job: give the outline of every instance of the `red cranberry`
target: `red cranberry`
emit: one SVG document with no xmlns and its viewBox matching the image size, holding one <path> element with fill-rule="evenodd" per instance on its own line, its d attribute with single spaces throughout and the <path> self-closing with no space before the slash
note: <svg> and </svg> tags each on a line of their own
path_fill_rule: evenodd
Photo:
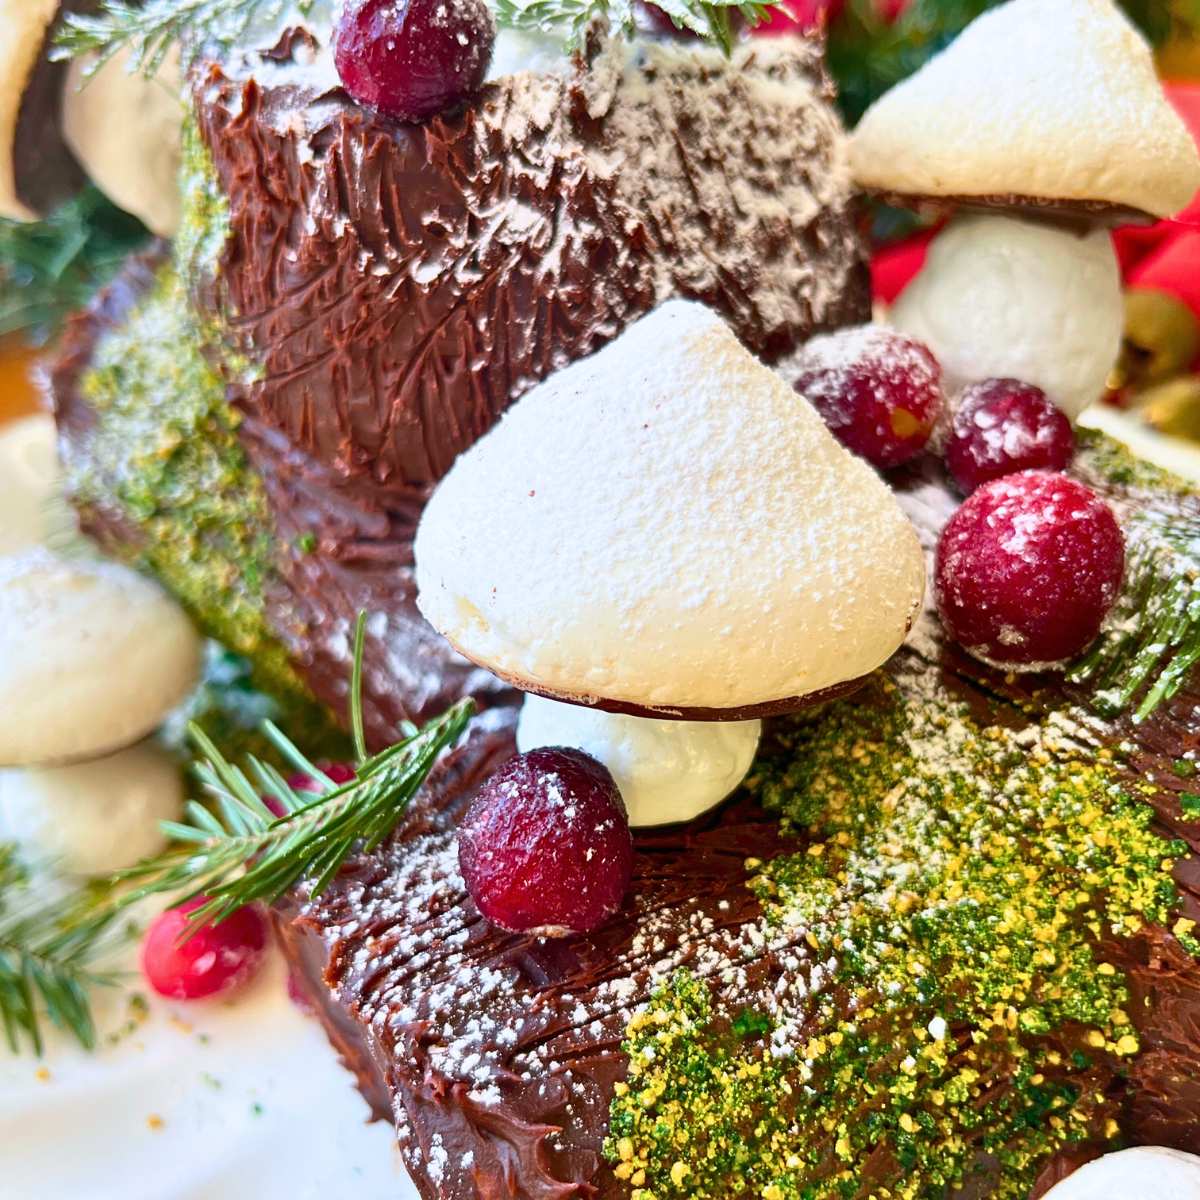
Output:
<svg viewBox="0 0 1200 1200">
<path fill-rule="evenodd" d="M 195 927 L 187 915 L 207 902 L 204 897 L 197 897 L 158 916 L 151 924 L 144 937 L 141 953 L 142 970 L 151 987 L 160 995 L 175 1000 L 195 1000 L 230 991 L 247 981 L 264 961 L 268 935 L 266 919 L 257 906 L 242 907 L 220 924 L 204 923 Z"/>
<path fill-rule="evenodd" d="M 794 385 L 816 408 L 836 437 L 848 448 L 880 468 L 895 467 L 913 458 L 925 448 L 942 408 L 941 368 L 933 354 L 923 344 L 882 326 L 868 325 L 812 338 L 800 353 Z"/>
<path fill-rule="evenodd" d="M 483 83 L 491 58 L 495 37 L 495 24 L 485 0 L 348 0 L 338 22 L 334 47 L 336 68 L 344 86 L 354 99 L 400 120 L 417 122 L 444 111 L 476 92 Z"/>
<path fill-rule="evenodd" d="M 947 524 L 938 545 L 935 584 L 938 609 L 949 632 L 969 652 L 992 665 L 1011 670 L 1037 670 L 1059 665 L 1081 652 L 1095 637 L 1118 594 L 1124 570 L 1124 539 L 1111 508 L 1085 486 L 1059 473 L 1027 471 L 987 483 L 972 494 Z"/>
<path fill-rule="evenodd" d="M 1062 470 L 1070 463 L 1074 452 L 1074 438 L 1070 422 L 1040 388 L 1009 379 L 991 379 L 968 387 L 962 393 L 945 448 L 946 464 L 959 488 L 967 495 L 990 480 L 1026 469 Z"/>
<path fill-rule="evenodd" d="M 314 777 L 304 773 L 295 773 L 287 777 L 286 781 L 293 791 L 320 794 L 324 788 Z M 353 767 L 344 763 L 319 764 L 329 779 L 336 785 L 346 783 L 355 778 L 356 773 Z M 268 810 L 278 819 L 286 813 L 284 807 L 277 797 L 268 794 L 261 797 Z"/>
<path fill-rule="evenodd" d="M 481 913 L 500 928 L 552 937 L 596 930 L 619 909 L 632 879 L 633 849 L 624 803 L 608 769 L 579 750 L 547 747 L 512 757 L 483 784 L 459 829 L 459 864 L 469 891 Z"/>
</svg>

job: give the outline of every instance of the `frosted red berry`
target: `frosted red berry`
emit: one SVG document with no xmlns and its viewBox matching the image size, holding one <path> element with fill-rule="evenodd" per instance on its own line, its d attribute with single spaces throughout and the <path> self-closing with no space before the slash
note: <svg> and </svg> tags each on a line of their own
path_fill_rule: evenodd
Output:
<svg viewBox="0 0 1200 1200">
<path fill-rule="evenodd" d="M 482 785 L 458 831 L 459 866 L 473 901 L 486 919 L 506 930 L 552 936 L 586 933 L 601 926 L 619 910 L 632 879 L 633 847 L 625 807 L 613 778 L 603 765 L 577 749 L 545 748 L 514 756 Z"/>
<path fill-rule="evenodd" d="M 944 451 L 947 467 L 959 488 L 967 494 L 992 479 L 1028 469 L 1064 470 L 1073 458 L 1075 443 L 1070 421 L 1039 388 L 1011 379 L 991 379 L 966 388 L 961 395 Z"/>
<path fill-rule="evenodd" d="M 1077 655 L 1096 637 L 1119 592 L 1124 570 L 1124 539 L 1111 508 L 1086 486 L 1059 473 L 1030 471 L 1007 476 L 981 486 L 963 504 L 944 529 L 937 551 L 935 587 L 937 606 L 949 634 L 969 652 L 988 663 L 1008 670 L 1037 670 L 1057 666 Z"/>
<path fill-rule="evenodd" d="M 813 338 L 805 346 L 797 359 L 793 380 L 795 388 L 812 403 L 836 437 L 850 450 L 882 469 L 900 466 L 924 450 L 943 408 L 941 367 L 932 352 L 919 342 L 883 326 L 867 325 Z"/>
<path fill-rule="evenodd" d="M 348 0 L 337 23 L 334 50 L 337 71 L 345 89 L 357 101 L 402 121 L 419 122 L 444 111 L 472 96 L 482 85 L 491 59 L 495 38 L 495 24 L 485 0 Z"/>
<path fill-rule="evenodd" d="M 257 906 L 248 906 L 238 910 L 219 925 L 205 923 L 194 928 L 187 915 L 205 903 L 205 898 L 199 897 L 164 912 L 153 921 L 146 932 L 141 949 L 141 964 L 144 975 L 155 992 L 172 1000 L 197 1000 L 229 992 L 246 982 L 264 961 L 268 940 L 267 919 Z"/>
</svg>

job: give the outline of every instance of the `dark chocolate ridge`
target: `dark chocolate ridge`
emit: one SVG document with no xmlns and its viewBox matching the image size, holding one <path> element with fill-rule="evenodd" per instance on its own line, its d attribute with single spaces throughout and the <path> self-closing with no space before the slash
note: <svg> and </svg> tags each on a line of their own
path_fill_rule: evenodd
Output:
<svg viewBox="0 0 1200 1200">
<path fill-rule="evenodd" d="M 956 209 L 977 210 L 981 212 L 1008 211 L 1011 215 L 1041 218 L 1075 226 L 1100 224 L 1111 226 L 1128 224 L 1151 225 L 1162 219 L 1144 210 L 1100 200 L 1072 200 L 1011 194 L 954 194 L 942 195 L 902 193 L 878 189 L 868 189 L 869 194 L 879 201 L 891 206 L 943 215 Z"/>
</svg>

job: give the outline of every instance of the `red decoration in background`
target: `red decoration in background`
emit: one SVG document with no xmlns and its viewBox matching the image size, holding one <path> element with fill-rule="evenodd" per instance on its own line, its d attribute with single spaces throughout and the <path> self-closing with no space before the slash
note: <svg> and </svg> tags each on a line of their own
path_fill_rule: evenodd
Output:
<svg viewBox="0 0 1200 1200">
<path fill-rule="evenodd" d="M 1200 198 L 1199 194 L 1191 205 L 1175 218 L 1158 222 L 1151 226 L 1131 226 L 1115 231 L 1114 240 L 1126 286 L 1161 290 L 1181 298 L 1200 318 Z M 929 244 L 937 230 L 927 230 L 910 238 L 884 247 L 877 252 L 872 263 L 874 297 L 888 304 L 893 303 L 924 264 Z M 1164 86 L 1167 95 L 1200 143 L 1200 83 L 1169 83 Z"/>
</svg>

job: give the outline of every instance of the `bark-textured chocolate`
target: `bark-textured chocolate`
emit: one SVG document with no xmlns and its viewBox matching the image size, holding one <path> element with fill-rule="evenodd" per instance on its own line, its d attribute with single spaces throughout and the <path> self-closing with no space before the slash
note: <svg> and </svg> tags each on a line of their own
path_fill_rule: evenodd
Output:
<svg viewBox="0 0 1200 1200">
<path fill-rule="evenodd" d="M 230 341 L 255 372 L 226 374 L 248 464 L 265 486 L 277 551 L 264 591 L 267 620 L 319 699 L 339 710 L 345 703 L 349 628 L 359 608 L 372 612 L 367 654 L 368 729 L 377 744 L 393 735 L 401 718 L 428 715 L 463 693 L 497 694 L 500 685 L 456 656 L 416 613 L 410 544 L 424 501 L 459 453 L 487 431 L 508 404 L 555 369 L 602 346 L 634 319 L 673 295 L 699 298 L 727 316 L 745 343 L 769 361 L 785 355 L 814 331 L 863 320 L 870 306 L 841 132 L 817 45 L 793 37 L 743 43 L 728 61 L 715 49 L 673 39 L 626 44 L 594 39 L 584 55 L 548 73 L 525 71 L 494 79 L 470 106 L 420 125 L 401 125 L 361 110 L 339 89 L 323 32 L 292 29 L 268 50 L 197 65 L 192 76 L 193 113 L 229 217 L 216 271 L 185 280 L 198 318 Z M 79 328 L 56 392 L 71 461 L 86 467 L 87 390 Z M 117 502 L 88 506 L 87 523 L 117 550 L 126 539 L 130 514 Z"/>
<path fill-rule="evenodd" d="M 502 933 L 479 918 L 458 877 L 453 826 L 474 785 L 513 749 L 511 713 L 484 713 L 392 842 L 353 863 L 318 901 L 295 897 L 277 912 L 279 928 L 333 1038 L 379 1115 L 395 1120 L 405 1160 L 426 1199 L 690 1196 L 717 1199 L 875 1194 L 1021 1196 L 1120 1141 L 1200 1150 L 1194 1111 L 1200 1097 L 1200 966 L 1193 930 L 1200 913 L 1200 815 L 1190 779 L 1198 746 L 1195 690 L 1189 688 L 1140 723 L 1100 722 L 1050 678 L 1011 682 L 942 642 L 933 618 L 869 689 L 812 717 L 768 722 L 759 761 L 744 790 L 719 812 L 672 830 L 639 831 L 632 900 L 599 934 L 554 942 Z M 956 497 L 929 472 L 902 488 L 902 499 L 930 543 Z M 1197 511 L 1195 499 L 1107 484 L 1118 505 L 1152 499 L 1183 514 Z M 680 1015 L 678 997 L 712 1009 L 707 1024 Z"/>
</svg>

